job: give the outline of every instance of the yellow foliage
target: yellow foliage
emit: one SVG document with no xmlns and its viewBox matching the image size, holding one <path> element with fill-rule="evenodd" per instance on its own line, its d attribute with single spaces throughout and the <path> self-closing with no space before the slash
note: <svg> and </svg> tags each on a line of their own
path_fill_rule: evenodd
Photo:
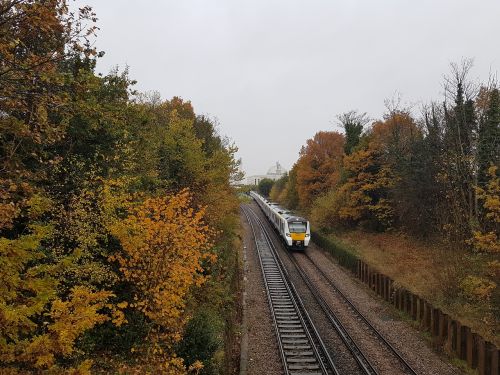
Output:
<svg viewBox="0 0 500 375">
<path fill-rule="evenodd" d="M 56 364 L 56 357 L 72 357 L 75 341 L 84 332 L 109 319 L 102 311 L 107 301 L 113 294 L 106 291 L 95 292 L 83 286 L 74 287 L 64 299 L 56 296 L 58 270 L 66 264 L 66 260 L 62 258 L 60 263 L 52 263 L 41 250 L 42 243 L 54 235 L 53 225 L 32 221 L 24 234 L 15 239 L 0 238 L 0 364 L 0 372 L 16 372 L 19 366 L 27 372 L 33 369 L 63 372 Z M 34 221 L 52 208 L 50 200 L 35 193 L 27 203 L 29 217 Z M 75 370 L 74 374 L 85 374 L 89 364 L 84 364 Z M 42 324 L 39 319 L 45 319 Z"/>
<path fill-rule="evenodd" d="M 491 166 L 488 170 L 488 172 L 490 179 L 485 189 L 476 187 L 477 198 L 481 201 L 483 201 L 483 206 L 485 211 L 486 225 L 493 230 L 489 230 L 485 229 L 473 231 L 473 238 L 467 241 L 467 242 L 472 245 L 474 250 L 481 252 L 500 253 L 500 239 L 498 235 L 498 232 L 500 220 L 500 180 L 497 174 L 498 166 Z"/>
<path fill-rule="evenodd" d="M 203 368 L 204 367 L 202 362 L 198 361 L 195 361 L 194 363 L 189 366 L 188 372 L 191 374 L 198 374 Z"/>
<path fill-rule="evenodd" d="M 33 323 L 26 325 L 24 335 L 17 337 L 16 341 L 8 343 L 3 341 L 0 345 L 0 360 L 6 365 L 5 369 L 14 369 L 16 364 L 23 364 L 23 368 L 27 369 L 32 368 L 40 370 L 54 370 L 58 368 L 55 362 L 56 356 L 69 357 L 74 353 L 74 345 L 76 340 L 81 334 L 97 325 L 109 320 L 109 316 L 100 312 L 105 306 L 106 301 L 114 294 L 106 291 L 95 292 L 83 287 L 73 288 L 68 298 L 64 301 L 58 298 L 52 301 L 50 312 L 45 314 L 47 320 L 42 330 Z M 91 364 L 90 360 L 83 362 L 81 366 L 70 371 L 75 374 L 87 374 Z M 29 322 L 29 316 L 24 316 L 18 323 Z M 11 330 L 10 338 L 15 338 Z"/>
<path fill-rule="evenodd" d="M 491 166 L 488 171 L 490 178 L 486 191 L 482 189 L 478 188 L 477 190 L 478 194 L 478 198 L 484 201 L 483 205 L 487 212 L 486 217 L 490 220 L 495 223 L 500 223 L 500 180 L 497 174 L 498 166 Z"/>
<path fill-rule="evenodd" d="M 74 349 L 73 346 L 77 337 L 87 330 L 98 324 L 101 324 L 110 318 L 106 315 L 98 313 L 105 306 L 105 302 L 114 294 L 106 291 L 93 292 L 86 288 L 82 287 L 75 287 L 72 290 L 68 299 L 64 301 L 57 299 L 52 303 L 52 307 L 49 316 L 55 322 L 48 326 L 48 330 L 51 334 L 51 338 L 53 342 L 53 346 L 57 348 L 57 352 L 65 356 L 72 354 Z"/>
<path fill-rule="evenodd" d="M 381 164 L 379 157 L 379 151 L 371 147 L 359 150 L 345 157 L 344 161 L 345 169 L 351 177 L 347 179 L 346 183 L 339 188 L 338 196 L 343 197 L 341 206 L 338 213 L 341 220 L 349 222 L 356 222 L 361 220 L 374 219 L 384 227 L 390 227 L 393 219 L 393 208 L 391 203 L 385 196 L 388 190 L 394 186 L 397 180 L 389 166 Z"/>
<path fill-rule="evenodd" d="M 500 261 L 495 259 L 496 260 L 491 261 L 487 263 L 488 271 L 489 276 L 494 277 L 492 278 L 500 279 Z"/>
<path fill-rule="evenodd" d="M 486 233 L 479 231 L 473 231 L 473 239 L 469 241 L 473 244 L 475 250 L 481 252 L 500 253 L 500 242 L 497 233 L 491 231 Z"/>
<path fill-rule="evenodd" d="M 39 193 L 32 195 L 27 202 L 28 210 L 28 217 L 32 220 L 38 219 L 43 214 L 47 212 L 52 208 L 53 202 L 51 199 Z"/>
<path fill-rule="evenodd" d="M 493 281 L 483 278 L 475 276 L 467 276 L 460 284 L 461 290 L 465 297 L 473 301 L 478 302 L 485 301 L 489 301 L 493 292 L 497 285 Z"/>
</svg>

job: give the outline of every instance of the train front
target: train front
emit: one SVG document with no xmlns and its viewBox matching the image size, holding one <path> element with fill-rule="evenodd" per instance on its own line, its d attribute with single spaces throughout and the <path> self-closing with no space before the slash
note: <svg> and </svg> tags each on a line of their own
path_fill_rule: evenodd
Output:
<svg viewBox="0 0 500 375">
<path fill-rule="evenodd" d="M 291 217 L 287 219 L 288 232 L 287 230 L 286 235 L 286 241 L 289 248 L 294 249 L 301 250 L 305 250 L 309 244 L 310 238 L 310 226 L 308 221 L 302 218 L 298 217 Z"/>
</svg>

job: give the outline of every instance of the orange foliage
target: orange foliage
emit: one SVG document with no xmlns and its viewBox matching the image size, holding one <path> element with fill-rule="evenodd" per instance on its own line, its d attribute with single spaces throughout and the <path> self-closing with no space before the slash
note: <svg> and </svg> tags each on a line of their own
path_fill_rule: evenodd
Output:
<svg viewBox="0 0 500 375">
<path fill-rule="evenodd" d="M 326 192 L 336 186 L 340 180 L 340 174 L 344 144 L 344 136 L 337 132 L 332 132 L 322 131 L 315 134 L 314 138 L 308 140 L 306 146 L 302 148 L 296 169 L 299 201 L 300 206 L 304 208 L 310 207 L 314 199 L 321 194 Z"/>
<path fill-rule="evenodd" d="M 114 223 L 111 227 L 111 231 L 119 240 L 123 249 L 123 253 L 112 257 L 119 265 L 124 279 L 133 284 L 136 290 L 130 307 L 141 312 L 151 320 L 154 324 L 149 336 L 151 344 L 148 348 L 148 358 L 161 362 L 165 369 L 181 369 L 182 360 L 175 358 L 171 350 L 173 344 L 181 338 L 182 329 L 187 317 L 183 314 L 190 287 L 201 285 L 207 279 L 203 274 L 202 262 L 211 263 L 216 257 L 208 251 L 214 232 L 204 222 L 205 208 L 196 210 L 191 207 L 191 193 L 186 189 L 175 195 L 148 199 L 138 207 L 130 209 L 129 216 Z"/>
<path fill-rule="evenodd" d="M 401 156 L 410 152 L 410 147 L 416 137 L 421 135 L 421 132 L 410 115 L 405 112 L 396 112 L 391 114 L 383 121 L 378 121 L 374 123 L 370 133 L 370 148 L 375 149 L 389 153 L 398 153 L 394 156 Z"/>
</svg>

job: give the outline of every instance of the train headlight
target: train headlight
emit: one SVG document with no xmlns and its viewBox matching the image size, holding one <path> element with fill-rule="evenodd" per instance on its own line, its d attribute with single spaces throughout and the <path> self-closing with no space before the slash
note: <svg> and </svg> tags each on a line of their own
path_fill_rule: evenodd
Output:
<svg viewBox="0 0 500 375">
<path fill-rule="evenodd" d="M 311 235 L 309 234 L 305 234 L 305 237 L 309 237 Z"/>
<path fill-rule="evenodd" d="M 287 235 L 285 236 L 290 237 L 290 234 L 288 233 L 285 234 Z"/>
</svg>

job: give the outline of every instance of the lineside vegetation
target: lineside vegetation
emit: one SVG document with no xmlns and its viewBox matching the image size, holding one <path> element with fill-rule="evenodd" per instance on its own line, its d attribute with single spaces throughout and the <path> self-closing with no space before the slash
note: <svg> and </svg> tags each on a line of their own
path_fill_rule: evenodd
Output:
<svg viewBox="0 0 500 375">
<path fill-rule="evenodd" d="M 235 158 L 236 146 L 218 134 L 215 122 L 206 117 L 196 115 L 190 102 L 177 98 L 162 101 L 157 93 L 139 94 L 133 90 L 134 83 L 126 71 L 115 70 L 104 76 L 95 73 L 96 60 L 102 55 L 92 47 L 97 18 L 90 7 L 71 13 L 66 0 L 7 0 L 0 3 L 0 370 L 1 374 L 58 373 L 78 374 L 119 372 L 181 374 L 190 371 L 209 374 L 230 370 L 231 331 L 235 315 L 239 265 L 235 245 L 238 222 L 238 202 L 229 181 L 237 176 L 239 163 Z"/>
</svg>

